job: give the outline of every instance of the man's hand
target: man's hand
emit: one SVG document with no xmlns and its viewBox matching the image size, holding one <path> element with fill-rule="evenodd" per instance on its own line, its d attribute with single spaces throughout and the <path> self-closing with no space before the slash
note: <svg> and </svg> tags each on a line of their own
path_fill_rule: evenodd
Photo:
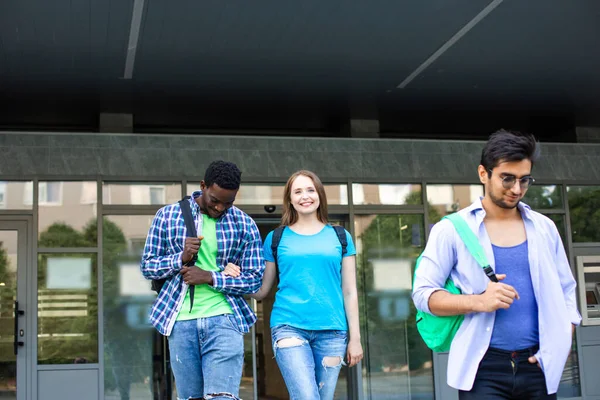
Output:
<svg viewBox="0 0 600 400">
<path fill-rule="evenodd" d="M 211 273 L 195 266 L 190 267 L 183 267 L 180 272 L 182 276 L 184 282 L 189 285 L 194 285 L 207 284 L 212 285 L 213 281 Z"/>
<path fill-rule="evenodd" d="M 225 268 L 223 272 L 224 275 L 233 277 L 237 277 L 240 275 L 240 271 L 241 271 L 240 267 L 232 263 L 228 263 Z"/>
<path fill-rule="evenodd" d="M 537 365 L 540 369 L 541 367 L 535 356 L 532 356 L 528 358 L 528 362 L 532 364 L 537 364 Z"/>
<path fill-rule="evenodd" d="M 192 260 L 193 256 L 197 254 L 199 250 L 201 245 L 201 241 L 203 238 L 203 236 L 199 236 L 198 238 L 193 237 L 189 237 L 185 239 L 184 250 L 182 256 L 182 263 L 185 264 L 191 260 Z"/>
<path fill-rule="evenodd" d="M 476 311 L 479 312 L 493 312 L 499 309 L 507 309 L 511 306 L 515 299 L 520 299 L 519 295 L 515 288 L 509 285 L 498 282 L 492 282 L 490 281 L 485 292 L 478 296 L 478 303 Z M 506 275 L 504 274 L 498 274 L 497 277 L 499 281 L 505 279 Z"/>
</svg>

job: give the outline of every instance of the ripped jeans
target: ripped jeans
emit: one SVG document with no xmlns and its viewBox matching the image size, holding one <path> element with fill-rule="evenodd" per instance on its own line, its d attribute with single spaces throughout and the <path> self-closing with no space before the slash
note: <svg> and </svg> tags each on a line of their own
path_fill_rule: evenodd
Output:
<svg viewBox="0 0 600 400">
<path fill-rule="evenodd" d="M 168 337 L 171 365 L 175 380 L 178 400 L 197 399 L 224 399 L 231 400 L 238 399 L 242 372 L 244 349 L 243 335 L 239 330 L 232 314 L 225 314 L 212 317 L 180 321 L 175 322 L 171 335 Z"/>
<path fill-rule="evenodd" d="M 333 400 L 339 373 L 344 362 L 347 346 L 347 332 L 336 330 L 305 330 L 285 325 L 278 325 L 271 329 L 273 348 L 276 360 L 287 387 L 291 400 Z"/>
</svg>

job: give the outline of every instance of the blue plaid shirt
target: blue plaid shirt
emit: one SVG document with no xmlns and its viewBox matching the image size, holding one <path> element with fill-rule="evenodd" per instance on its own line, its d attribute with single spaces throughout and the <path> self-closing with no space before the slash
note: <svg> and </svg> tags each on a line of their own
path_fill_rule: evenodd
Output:
<svg viewBox="0 0 600 400">
<path fill-rule="evenodd" d="M 217 220 L 216 229 L 218 246 L 217 257 L 217 265 L 221 271 L 211 272 L 213 280 L 213 288 L 223 293 L 231 307 L 240 330 L 247 333 L 256 320 L 256 316 L 242 295 L 257 292 L 261 286 L 265 265 L 262 250 L 262 242 L 259 231 L 254 221 L 246 214 L 233 205 Z M 141 263 L 141 271 L 146 279 L 172 278 L 167 280 L 153 305 L 150 315 L 150 321 L 162 335 L 169 336 L 183 303 L 188 287 L 179 273 L 183 266 L 181 261 L 186 234 L 186 228 L 179 204 L 175 203 L 161 208 L 154 218 L 147 237 Z M 191 195 L 190 203 L 194 220 L 197 224 L 200 214 L 200 209 L 195 199 L 202 195 L 199 190 Z M 222 271 L 229 262 L 238 265 L 241 270 L 240 276 L 236 278 L 225 276 Z"/>
</svg>

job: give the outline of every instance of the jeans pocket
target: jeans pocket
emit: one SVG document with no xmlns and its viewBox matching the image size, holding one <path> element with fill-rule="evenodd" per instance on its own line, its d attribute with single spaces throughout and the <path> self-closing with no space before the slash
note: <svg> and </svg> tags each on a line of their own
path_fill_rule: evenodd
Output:
<svg viewBox="0 0 600 400">
<path fill-rule="evenodd" d="M 277 325 L 271 328 L 271 334 L 273 338 L 275 334 L 285 328 L 289 326 L 288 325 L 282 324 L 281 325 Z"/>
<path fill-rule="evenodd" d="M 347 340 L 348 336 L 348 332 L 344 330 L 332 330 L 333 334 L 337 337 L 342 338 Z"/>
<path fill-rule="evenodd" d="M 235 314 L 225 314 L 224 317 L 227 321 L 229 326 L 230 327 L 234 330 L 241 335 L 243 335 L 243 333 L 238 325 L 238 324 L 234 315 Z"/>
</svg>

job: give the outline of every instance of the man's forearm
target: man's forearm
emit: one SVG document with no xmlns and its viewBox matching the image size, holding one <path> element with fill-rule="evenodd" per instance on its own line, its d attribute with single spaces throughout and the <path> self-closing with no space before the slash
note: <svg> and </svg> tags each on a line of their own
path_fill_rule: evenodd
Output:
<svg viewBox="0 0 600 400">
<path fill-rule="evenodd" d="M 442 290 L 439 290 L 430 295 L 428 305 L 431 313 L 437 316 L 445 316 L 462 315 L 477 312 L 481 312 L 482 308 L 481 299 L 479 295 L 474 295 L 452 294 Z"/>
<path fill-rule="evenodd" d="M 162 279 L 173 275 L 179 272 L 179 255 L 169 255 L 167 256 L 145 256 L 141 265 L 141 272 L 146 279 Z"/>
<path fill-rule="evenodd" d="M 236 277 L 227 276 L 220 272 L 211 272 L 213 280 L 212 286 L 220 292 L 232 295 L 249 295 L 258 292 L 261 286 L 262 280 L 255 274 L 246 273 Z"/>
</svg>

